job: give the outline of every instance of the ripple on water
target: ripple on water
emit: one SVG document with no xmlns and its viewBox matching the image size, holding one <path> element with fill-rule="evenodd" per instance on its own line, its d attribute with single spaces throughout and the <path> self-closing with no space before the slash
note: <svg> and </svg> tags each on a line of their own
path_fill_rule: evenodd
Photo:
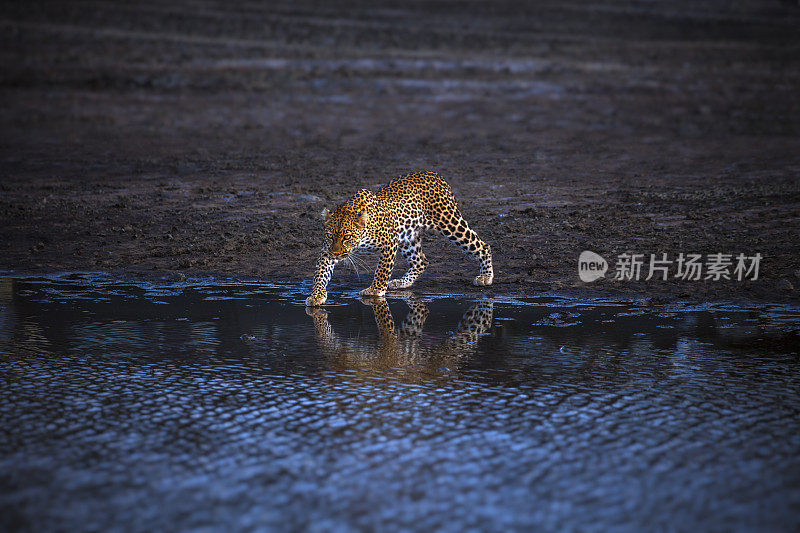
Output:
<svg viewBox="0 0 800 533">
<path fill-rule="evenodd" d="M 327 317 L 305 315 L 301 286 L 205 279 L 159 284 L 67 273 L 48 278 L 12 278 L 0 295 L 0 350 L 3 360 L 0 419 L 6 431 L 0 442 L 4 488 L 0 495 L 9 523 L 36 529 L 130 529 L 251 528 L 330 528 L 439 530 L 490 529 L 725 529 L 737 527 L 793 529 L 800 525 L 796 504 L 800 495 L 800 373 L 797 356 L 798 308 L 774 305 L 643 306 L 635 302 L 574 300 L 556 295 L 476 301 L 422 296 L 387 302 L 396 324 L 378 326 L 373 309 L 333 290 Z M 406 323 L 408 308 L 428 310 L 425 324 Z"/>
</svg>

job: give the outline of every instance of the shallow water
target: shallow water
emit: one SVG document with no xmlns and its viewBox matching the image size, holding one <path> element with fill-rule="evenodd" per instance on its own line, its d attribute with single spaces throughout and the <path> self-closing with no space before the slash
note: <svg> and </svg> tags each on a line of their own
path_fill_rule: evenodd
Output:
<svg viewBox="0 0 800 533">
<path fill-rule="evenodd" d="M 64 275 L 0 278 L 0 461 L 0 526 L 36 530 L 169 530 L 202 528 L 348 530 L 352 529 L 481 530 L 737 529 L 796 530 L 800 525 L 800 308 L 781 305 L 651 305 L 638 301 L 586 300 L 555 295 L 487 300 L 419 293 L 389 299 L 387 304 L 364 305 L 350 292 L 332 292 L 326 310 L 307 315 L 302 303 L 307 287 L 232 280 L 200 279 L 179 283 L 136 282 L 97 274 Z"/>
</svg>

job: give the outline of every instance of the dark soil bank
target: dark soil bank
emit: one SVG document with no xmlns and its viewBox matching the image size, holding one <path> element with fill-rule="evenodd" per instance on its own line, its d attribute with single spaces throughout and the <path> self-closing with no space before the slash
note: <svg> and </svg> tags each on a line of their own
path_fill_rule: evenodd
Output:
<svg viewBox="0 0 800 533">
<path fill-rule="evenodd" d="M 643 292 L 664 297 L 795 299 L 800 293 L 800 62 L 800 10 L 794 2 L 761 1 L 596 2 L 397 2 L 184 2 L 16 2 L 0 6 L 1 95 L 0 118 L 0 267 L 18 270 L 47 269 L 218 272 L 282 279 L 310 277 L 321 237 L 320 209 L 341 202 L 358 189 L 385 184 L 391 177 L 419 169 L 438 170 L 452 185 L 471 224 L 495 250 L 497 291 L 518 292 L 584 287 L 577 274 L 577 254 L 589 248 L 613 262 L 620 253 L 760 253 L 764 257 L 758 281 L 599 281 L 586 288 Z M 427 290 L 465 288 L 477 269 L 454 248 L 431 236 L 427 254 L 432 264 L 419 286 Z M 359 281 L 342 267 L 333 281 L 354 286 L 367 284 L 363 272 Z"/>
</svg>

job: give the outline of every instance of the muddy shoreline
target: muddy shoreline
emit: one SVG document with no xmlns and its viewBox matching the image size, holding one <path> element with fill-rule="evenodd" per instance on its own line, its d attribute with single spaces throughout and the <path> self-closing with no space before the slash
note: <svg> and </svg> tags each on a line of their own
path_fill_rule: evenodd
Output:
<svg viewBox="0 0 800 533">
<path fill-rule="evenodd" d="M 492 292 L 584 291 L 588 294 L 640 294 L 654 298 L 800 300 L 800 128 L 799 9 L 788 3 L 743 3 L 733 10 L 722 2 L 648 7 L 581 2 L 518 10 L 513 4 L 466 5 L 444 12 L 439 4 L 323 7 L 306 3 L 267 8 L 244 3 L 222 10 L 203 2 L 67 5 L 45 2 L 32 9 L 4 5 L 0 118 L 0 268 L 18 271 L 98 270 L 157 276 L 214 273 L 277 280 L 308 280 L 321 239 L 320 210 L 345 201 L 356 189 L 381 187 L 393 177 L 417 170 L 436 170 L 450 182 L 472 227 L 494 247 L 497 276 Z M 613 261 L 620 253 L 762 254 L 758 281 L 601 281 L 584 285 L 577 276 L 577 256 L 590 249 Z M 443 239 L 430 235 L 425 246 L 431 265 L 418 284 L 421 291 L 477 292 L 468 284 L 477 267 Z M 353 289 L 369 282 L 370 272 L 353 273 L 339 268 L 332 283 Z"/>
</svg>

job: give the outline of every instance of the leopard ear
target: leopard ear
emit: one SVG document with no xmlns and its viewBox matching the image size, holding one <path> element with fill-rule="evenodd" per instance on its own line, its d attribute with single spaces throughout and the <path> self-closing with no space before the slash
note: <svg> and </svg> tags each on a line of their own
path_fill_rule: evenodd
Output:
<svg viewBox="0 0 800 533">
<path fill-rule="evenodd" d="M 323 209 L 321 212 L 321 219 L 322 217 L 323 221 L 327 221 L 329 219 L 330 215 L 330 213 L 328 209 L 327 208 L 323 208 Z"/>
<path fill-rule="evenodd" d="M 362 225 L 366 226 L 369 217 L 367 209 L 364 209 L 361 213 L 359 219 Z"/>
</svg>

